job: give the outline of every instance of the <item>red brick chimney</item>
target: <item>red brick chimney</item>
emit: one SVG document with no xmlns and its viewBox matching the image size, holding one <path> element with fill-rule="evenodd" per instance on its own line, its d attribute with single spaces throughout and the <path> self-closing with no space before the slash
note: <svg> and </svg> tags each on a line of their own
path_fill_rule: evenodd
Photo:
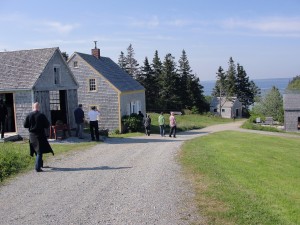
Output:
<svg viewBox="0 0 300 225">
<path fill-rule="evenodd" d="M 92 49 L 92 55 L 97 58 L 100 59 L 100 49 L 98 49 L 96 44 L 97 42 L 98 41 L 94 41 L 95 43 L 95 47 L 96 48 Z"/>
</svg>

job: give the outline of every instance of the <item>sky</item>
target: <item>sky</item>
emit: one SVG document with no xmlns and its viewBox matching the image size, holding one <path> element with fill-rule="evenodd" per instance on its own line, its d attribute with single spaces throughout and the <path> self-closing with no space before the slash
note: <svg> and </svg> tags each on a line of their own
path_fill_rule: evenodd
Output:
<svg viewBox="0 0 300 225">
<path fill-rule="evenodd" d="M 250 79 L 281 78 L 290 78 L 300 74 L 300 0 L 173 0 L 78 0 L 0 0 L 0 51 L 10 51 L 57 47 L 70 56 L 75 52 L 90 54 L 96 40 L 102 56 L 109 57 L 117 63 L 121 50 L 126 55 L 128 47 L 131 43 L 138 63 L 142 66 L 146 56 L 151 63 L 156 49 L 162 62 L 168 53 L 171 53 L 177 63 L 185 49 L 192 71 L 199 77 L 200 81 L 215 80 L 217 71 L 220 66 L 227 71 L 229 58 L 232 57 L 235 63 L 243 66 Z"/>
</svg>

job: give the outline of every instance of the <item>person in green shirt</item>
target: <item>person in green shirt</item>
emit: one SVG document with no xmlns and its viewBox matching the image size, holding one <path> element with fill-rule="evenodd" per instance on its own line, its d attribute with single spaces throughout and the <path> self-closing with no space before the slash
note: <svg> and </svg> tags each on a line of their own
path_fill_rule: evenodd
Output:
<svg viewBox="0 0 300 225">
<path fill-rule="evenodd" d="M 160 134 L 163 138 L 165 135 L 165 119 L 163 115 L 163 112 L 161 112 L 158 118 L 158 122 L 160 130 Z"/>
</svg>

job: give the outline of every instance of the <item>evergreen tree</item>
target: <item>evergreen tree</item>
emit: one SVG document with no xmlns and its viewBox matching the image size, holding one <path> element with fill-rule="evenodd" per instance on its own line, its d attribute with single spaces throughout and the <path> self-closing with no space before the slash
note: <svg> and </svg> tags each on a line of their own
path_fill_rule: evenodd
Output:
<svg viewBox="0 0 300 225">
<path fill-rule="evenodd" d="M 127 49 L 126 64 L 126 65 L 125 69 L 127 73 L 131 75 L 134 78 L 136 78 L 139 71 L 138 67 L 139 65 L 137 61 L 134 57 L 135 53 L 131 43 Z"/>
<path fill-rule="evenodd" d="M 160 92 L 161 88 L 160 86 L 160 82 L 162 71 L 162 63 L 158 55 L 158 51 L 156 50 L 153 58 L 151 68 L 152 66 L 153 74 L 153 81 L 152 85 L 153 95 L 153 99 L 155 99 L 155 102 L 153 102 L 153 110 L 162 109 L 162 106 L 163 104 L 160 97 Z"/>
<path fill-rule="evenodd" d="M 181 99 L 182 104 L 184 108 L 191 109 L 191 108 L 193 105 L 193 100 L 191 99 L 192 95 L 191 91 L 192 81 L 191 76 L 192 71 L 189 64 L 185 50 L 184 51 L 183 49 L 182 54 L 179 60 L 179 66 L 178 73 L 180 81 L 179 91 L 178 93 Z"/>
<path fill-rule="evenodd" d="M 227 78 L 225 73 L 222 67 L 220 66 L 217 73 L 217 78 L 214 89 L 213 90 L 212 95 L 218 97 L 225 96 L 227 91 L 227 84 L 226 82 Z"/>
<path fill-rule="evenodd" d="M 244 109 L 248 109 L 248 108 L 252 103 L 253 105 L 254 97 L 254 93 L 252 93 L 250 88 L 251 88 L 250 84 L 249 79 L 246 72 L 243 67 L 238 64 L 237 65 L 236 87 L 236 95 L 239 100 L 242 104 Z"/>
<path fill-rule="evenodd" d="M 126 71 L 127 64 L 126 63 L 126 56 L 125 58 L 124 54 L 122 50 L 118 60 L 118 64 L 120 67 L 121 68 Z"/>
<path fill-rule="evenodd" d="M 162 72 L 160 82 L 160 99 L 163 103 L 162 105 L 162 109 L 167 110 L 177 109 L 181 109 L 181 105 L 180 98 L 178 95 L 178 91 L 179 79 L 176 69 L 176 64 L 174 60 L 174 57 L 169 53 L 168 53 L 165 58 L 164 63 L 163 61 Z"/>
<path fill-rule="evenodd" d="M 299 75 L 295 77 L 289 82 L 289 83 L 287 87 L 287 90 L 298 90 L 299 92 L 300 88 L 300 75 Z"/>
<path fill-rule="evenodd" d="M 142 66 L 140 71 L 141 71 L 138 77 L 137 76 L 137 81 L 138 81 L 144 86 L 145 90 L 146 103 L 146 107 L 148 110 L 152 110 L 155 109 L 155 104 L 157 99 L 154 97 L 157 95 L 155 86 L 153 84 L 155 83 L 155 79 L 153 71 L 150 65 L 147 57 L 146 57 L 144 62 L 144 66 Z"/>
<path fill-rule="evenodd" d="M 63 57 L 65 60 L 66 61 L 68 61 L 69 55 L 65 52 L 63 52 L 61 53 Z"/>
<path fill-rule="evenodd" d="M 237 75 L 235 64 L 231 56 L 228 63 L 229 66 L 228 69 L 226 73 L 227 80 L 226 85 L 227 92 L 227 96 L 234 97 L 236 93 L 236 73 Z"/>
</svg>

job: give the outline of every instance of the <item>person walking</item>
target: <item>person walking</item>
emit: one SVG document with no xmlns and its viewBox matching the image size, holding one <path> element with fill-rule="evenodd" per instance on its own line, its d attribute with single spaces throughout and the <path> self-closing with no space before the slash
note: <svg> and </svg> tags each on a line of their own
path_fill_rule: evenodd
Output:
<svg viewBox="0 0 300 225">
<path fill-rule="evenodd" d="M 165 135 L 165 119 L 163 115 L 163 112 L 161 112 L 158 118 L 158 122 L 160 130 L 160 134 L 163 138 Z"/>
<path fill-rule="evenodd" d="M 146 114 L 146 117 L 144 121 L 145 133 L 147 136 L 150 136 L 151 128 L 151 119 L 149 114 Z"/>
<path fill-rule="evenodd" d="M 48 153 L 52 153 L 54 156 L 54 153 L 48 141 L 45 133 L 45 129 L 50 127 L 50 123 L 46 117 L 43 113 L 39 112 L 40 106 L 38 102 L 35 102 L 32 107 L 33 111 L 27 115 L 25 120 L 24 123 L 24 128 L 28 128 L 29 132 L 30 156 L 31 154 L 32 158 L 34 154 L 36 155 L 35 168 L 36 172 L 42 172 L 43 162 L 43 154 Z"/>
<path fill-rule="evenodd" d="M 93 141 L 95 141 L 95 137 L 96 137 L 96 141 L 99 141 L 99 132 L 98 121 L 98 117 L 100 114 L 99 110 L 95 107 L 97 106 L 92 106 L 90 111 L 88 113 L 89 118 L 90 122 L 89 123 L 90 127 L 91 139 Z"/>
<path fill-rule="evenodd" d="M 176 123 L 176 119 L 174 115 L 174 112 L 171 112 L 171 114 L 169 118 L 170 124 L 170 130 L 169 137 L 171 137 L 173 135 L 174 138 L 176 138 L 176 132 L 177 128 Z"/>
<path fill-rule="evenodd" d="M 0 125 L 1 135 L 1 139 L 4 139 L 5 128 L 6 120 L 8 116 L 8 113 L 6 105 L 4 104 L 3 99 L 0 99 Z"/>
<path fill-rule="evenodd" d="M 76 130 L 76 137 L 80 138 L 78 139 L 83 139 L 83 135 L 84 119 L 84 111 L 82 109 L 82 104 L 79 104 L 77 108 L 74 110 L 74 114 L 76 125 L 77 125 Z"/>
</svg>

